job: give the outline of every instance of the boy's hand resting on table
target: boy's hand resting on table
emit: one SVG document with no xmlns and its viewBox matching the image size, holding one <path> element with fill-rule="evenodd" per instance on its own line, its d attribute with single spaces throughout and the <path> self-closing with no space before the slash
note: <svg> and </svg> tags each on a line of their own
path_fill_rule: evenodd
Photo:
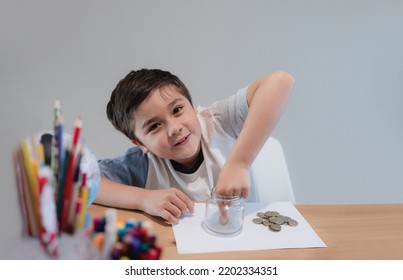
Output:
<svg viewBox="0 0 403 280">
<path fill-rule="evenodd" d="M 142 210 L 147 213 L 151 215 L 159 216 L 163 218 L 169 222 L 176 225 L 179 221 L 179 217 L 184 214 L 188 211 L 193 213 L 194 209 L 194 204 L 184 193 L 179 190 L 175 188 L 168 188 L 170 189 L 154 190 L 149 190 L 143 194 L 143 201 Z"/>
</svg>

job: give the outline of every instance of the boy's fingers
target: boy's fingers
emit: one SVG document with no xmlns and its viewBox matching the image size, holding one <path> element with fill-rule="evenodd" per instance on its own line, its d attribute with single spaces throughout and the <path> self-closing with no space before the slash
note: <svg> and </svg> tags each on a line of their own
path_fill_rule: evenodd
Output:
<svg viewBox="0 0 403 280">
<path fill-rule="evenodd" d="M 223 196 L 240 196 L 243 198 L 247 198 L 249 194 L 249 186 L 246 185 L 242 187 L 236 187 L 224 189 L 223 190 L 219 189 L 216 193 Z"/>
<path fill-rule="evenodd" d="M 181 210 L 182 214 L 186 212 L 186 210 L 189 210 L 192 214 L 194 211 L 194 205 L 192 201 L 182 192 L 178 190 L 176 190 L 175 193 L 179 200 L 178 202 Z"/>
<path fill-rule="evenodd" d="M 177 218 L 178 218 L 182 215 L 182 211 L 178 205 L 176 204 L 178 203 L 170 202 L 165 206 L 165 210 L 166 210 L 172 215 Z"/>
<path fill-rule="evenodd" d="M 220 223 L 222 224 L 226 224 L 228 220 L 228 216 L 226 207 L 225 205 L 220 203 L 218 206 L 220 214 Z"/>
<path fill-rule="evenodd" d="M 179 222 L 179 220 L 167 210 L 164 210 L 161 216 L 163 218 L 169 222 L 173 224 L 178 224 Z"/>
</svg>

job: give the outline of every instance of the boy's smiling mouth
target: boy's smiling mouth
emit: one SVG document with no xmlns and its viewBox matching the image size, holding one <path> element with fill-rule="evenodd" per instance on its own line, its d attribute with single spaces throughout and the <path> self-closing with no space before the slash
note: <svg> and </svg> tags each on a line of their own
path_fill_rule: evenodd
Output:
<svg viewBox="0 0 403 280">
<path fill-rule="evenodd" d="M 190 138 L 190 134 L 188 134 L 188 135 L 182 138 L 176 143 L 175 142 L 174 146 L 179 146 L 184 144 L 187 143 L 189 138 Z"/>
</svg>

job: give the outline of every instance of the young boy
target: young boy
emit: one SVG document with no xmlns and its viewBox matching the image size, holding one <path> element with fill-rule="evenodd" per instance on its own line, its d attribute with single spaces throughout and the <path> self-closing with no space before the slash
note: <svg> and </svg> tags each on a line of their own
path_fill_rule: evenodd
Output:
<svg viewBox="0 0 403 280">
<path fill-rule="evenodd" d="M 114 159 L 106 159 L 99 162 L 102 178 L 94 202 L 115 207 L 141 210 L 149 214 L 161 217 L 172 223 L 178 223 L 178 218 L 187 211 L 193 212 L 193 201 L 206 201 L 214 187 L 217 194 L 224 195 L 239 195 L 248 200 L 256 200 L 254 187 L 250 185 L 249 168 L 278 121 L 283 111 L 294 82 L 293 77 L 288 73 L 279 71 L 268 74 L 225 100 L 217 102 L 206 108 L 194 108 L 188 90 L 179 78 L 169 72 L 156 69 L 143 69 L 136 71 L 132 71 L 118 83 L 111 95 L 107 108 L 107 116 L 114 126 L 131 140 L 135 146 L 129 149 L 122 155 Z"/>
</svg>

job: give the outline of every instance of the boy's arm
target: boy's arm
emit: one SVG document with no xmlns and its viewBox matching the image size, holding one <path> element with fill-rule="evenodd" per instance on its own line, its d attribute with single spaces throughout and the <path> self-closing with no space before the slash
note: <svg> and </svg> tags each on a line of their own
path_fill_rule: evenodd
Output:
<svg viewBox="0 0 403 280">
<path fill-rule="evenodd" d="M 172 188 L 161 190 L 149 190 L 138 187 L 124 185 L 111 180 L 105 177 L 101 177 L 99 188 L 94 201 L 95 203 L 114 207 L 138 210 L 143 211 L 151 215 L 159 216 L 174 224 L 178 223 L 178 218 L 187 211 L 193 212 L 193 203 L 184 193 L 177 189 Z"/>
<path fill-rule="evenodd" d="M 245 122 L 237 140 L 234 145 L 220 173 L 216 187 L 217 194 L 226 195 L 242 195 L 245 199 L 249 194 L 249 188 L 250 184 L 248 172 L 249 168 L 276 125 L 285 107 L 294 82 L 294 79 L 289 73 L 278 71 L 269 74 L 258 80 L 248 87 L 247 98 L 249 109 Z"/>
</svg>

